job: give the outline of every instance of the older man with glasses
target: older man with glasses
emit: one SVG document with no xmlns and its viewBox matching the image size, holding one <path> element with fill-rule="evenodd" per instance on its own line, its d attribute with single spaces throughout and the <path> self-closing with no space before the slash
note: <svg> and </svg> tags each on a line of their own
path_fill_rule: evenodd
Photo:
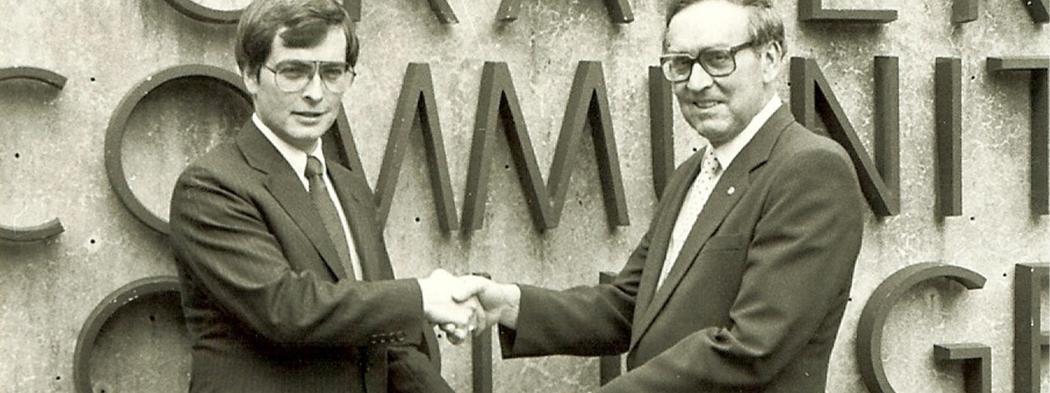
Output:
<svg viewBox="0 0 1050 393">
<path fill-rule="evenodd" d="M 476 294 L 486 310 L 488 324 L 499 323 L 503 356 L 516 357 L 562 354 L 585 356 L 627 354 L 628 371 L 601 388 L 599 392 L 824 392 L 829 359 L 849 296 L 854 265 L 861 245 L 863 202 L 853 166 L 845 151 L 830 139 L 814 134 L 796 122 L 777 96 L 776 81 L 784 60 L 784 29 L 768 0 L 677 0 L 669 10 L 661 64 L 689 125 L 710 144 L 683 163 L 672 176 L 647 233 L 612 284 L 555 291 L 527 285 L 499 284 L 477 277 L 462 277 L 466 288 L 478 287 L 479 291 L 456 294 L 461 299 Z"/>
<path fill-rule="evenodd" d="M 193 343 L 190 392 L 258 393 L 315 392 L 452 392 L 438 371 L 432 324 L 453 325 L 461 336 L 477 313 L 476 301 L 454 302 L 450 291 L 457 281 L 443 270 L 423 279 L 394 279 L 372 197 L 360 167 L 350 169 L 324 156 L 321 138 L 332 127 L 342 108 L 342 96 L 353 84 L 359 44 L 347 12 L 334 0 L 257 0 L 245 9 L 237 30 L 236 59 L 254 106 L 254 115 L 233 141 L 217 147 L 189 166 L 177 181 L 171 205 L 172 246 L 183 287 L 182 305 Z"/>
</svg>

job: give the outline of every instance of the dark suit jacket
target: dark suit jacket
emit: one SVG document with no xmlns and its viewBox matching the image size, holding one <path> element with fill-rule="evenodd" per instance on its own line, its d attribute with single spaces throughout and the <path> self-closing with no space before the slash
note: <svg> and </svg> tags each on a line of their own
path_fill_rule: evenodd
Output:
<svg viewBox="0 0 1050 393">
<path fill-rule="evenodd" d="M 591 356 L 627 353 L 628 372 L 603 387 L 600 392 L 824 392 L 829 356 L 848 300 L 855 260 L 861 243 L 863 203 L 853 166 L 844 150 L 829 139 L 811 133 L 796 122 L 785 106 L 773 115 L 724 172 L 686 240 L 682 250 L 661 289 L 653 291 L 666 254 L 668 241 L 685 194 L 700 169 L 702 150 L 687 161 L 674 173 L 648 231 L 613 284 L 556 292 L 523 285 L 517 330 L 501 329 L 502 352 L 508 357 L 564 354 Z"/>
<path fill-rule="evenodd" d="M 415 280 L 394 280 L 382 233 L 374 218 L 373 198 L 363 175 L 328 159 L 327 170 L 346 214 L 365 277 L 361 282 L 348 277 L 309 197 L 290 165 L 250 121 L 232 143 L 222 144 L 189 166 L 177 181 L 171 205 L 172 244 L 183 289 L 183 310 L 193 342 L 191 392 L 386 392 L 389 384 L 396 391 L 451 391 L 440 377 L 437 364 L 423 353 L 435 348 L 432 331 L 423 318 L 421 293 Z"/>
</svg>

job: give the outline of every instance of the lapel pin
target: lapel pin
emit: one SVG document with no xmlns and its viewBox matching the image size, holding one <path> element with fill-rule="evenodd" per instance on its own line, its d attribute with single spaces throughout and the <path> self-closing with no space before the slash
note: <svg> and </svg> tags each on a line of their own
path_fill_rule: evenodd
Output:
<svg viewBox="0 0 1050 393">
<path fill-rule="evenodd" d="M 735 192 L 735 187 L 731 186 L 730 186 L 727 191 L 728 196 L 729 195 L 733 195 Z"/>
</svg>

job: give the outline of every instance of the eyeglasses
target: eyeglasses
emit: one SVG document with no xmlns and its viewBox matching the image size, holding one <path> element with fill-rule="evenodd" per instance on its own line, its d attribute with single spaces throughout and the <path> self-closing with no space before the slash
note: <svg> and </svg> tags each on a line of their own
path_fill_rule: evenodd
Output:
<svg viewBox="0 0 1050 393">
<path fill-rule="evenodd" d="M 671 82 L 680 82 L 690 80 L 694 64 L 699 63 L 705 72 L 712 77 L 720 77 L 732 74 L 736 68 L 735 55 L 741 50 L 752 46 L 756 43 L 752 40 L 736 46 L 725 48 L 707 48 L 702 50 L 694 57 L 684 53 L 675 53 L 665 54 L 660 57 L 661 65 L 665 78 Z"/>
<path fill-rule="evenodd" d="M 346 91 L 352 84 L 356 76 L 354 69 L 348 64 L 344 62 L 316 61 L 284 60 L 271 67 L 264 64 L 262 67 L 272 72 L 274 76 L 274 83 L 281 90 L 287 93 L 298 92 L 305 88 L 318 73 L 325 88 L 334 93 L 341 93 Z"/>
</svg>

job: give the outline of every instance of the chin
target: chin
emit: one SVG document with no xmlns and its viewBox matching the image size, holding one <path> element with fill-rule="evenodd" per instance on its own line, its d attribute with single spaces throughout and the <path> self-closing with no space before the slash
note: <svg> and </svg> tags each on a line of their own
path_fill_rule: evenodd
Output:
<svg viewBox="0 0 1050 393">
<path fill-rule="evenodd" d="M 691 126 L 696 130 L 699 135 L 709 141 L 715 140 L 716 141 L 723 142 L 725 135 L 729 134 L 729 127 L 731 126 L 731 122 L 721 121 L 712 119 L 702 121 L 692 122 Z"/>
</svg>

